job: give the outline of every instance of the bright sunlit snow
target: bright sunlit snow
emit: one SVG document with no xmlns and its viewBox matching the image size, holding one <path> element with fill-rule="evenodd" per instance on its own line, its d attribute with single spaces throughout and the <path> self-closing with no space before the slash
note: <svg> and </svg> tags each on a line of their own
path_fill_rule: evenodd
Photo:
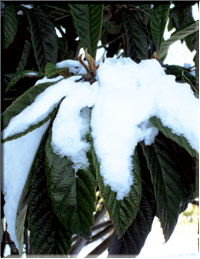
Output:
<svg viewBox="0 0 200 259">
<path fill-rule="evenodd" d="M 3 144 L 3 172 L 4 170 L 3 179 L 3 192 L 5 195 L 5 200 L 4 211 L 6 219 L 8 226 L 8 231 L 10 235 L 11 240 L 15 242 L 17 248 L 19 248 L 15 232 L 15 223 L 18 205 L 22 191 L 32 164 L 35 155 L 39 145 L 42 137 L 48 126 L 49 122 L 47 122 L 41 127 L 18 139 L 7 142 Z"/>
</svg>

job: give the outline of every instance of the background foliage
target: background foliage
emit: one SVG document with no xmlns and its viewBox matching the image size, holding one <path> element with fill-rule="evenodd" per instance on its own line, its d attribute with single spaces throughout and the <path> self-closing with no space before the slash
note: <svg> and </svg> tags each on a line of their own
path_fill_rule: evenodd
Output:
<svg viewBox="0 0 200 259">
<path fill-rule="evenodd" d="M 128 198 L 121 201 L 116 200 L 116 193 L 112 192 L 108 186 L 103 186 L 103 182 L 99 173 L 98 164 L 93 148 L 87 155 L 91 165 L 87 172 L 79 170 L 77 179 L 71 165 L 71 161 L 57 156 L 53 153 L 49 141 L 51 135 L 50 128 L 43 139 L 33 163 L 30 176 L 20 202 L 18 219 L 19 224 L 18 231 L 19 235 L 24 234 L 21 245 L 25 244 L 25 254 L 77 254 L 82 247 L 103 237 L 105 239 L 89 255 L 99 254 L 109 247 L 109 254 L 139 254 L 150 231 L 154 217 L 159 217 L 166 241 L 169 239 L 176 225 L 179 214 L 186 209 L 188 203 L 193 201 L 198 195 L 196 191 L 196 155 L 185 140 L 173 135 L 170 129 L 164 128 L 158 119 L 152 117 L 151 121 L 160 131 L 154 144 L 148 148 L 141 142 L 138 146 L 134 157 L 136 166 L 134 170 L 135 183 Z M 32 87 L 37 80 L 46 76 L 51 78 L 57 75 L 69 76 L 67 69 L 55 69 L 55 63 L 67 59 L 77 60 L 81 47 L 87 48 L 89 53 L 95 58 L 98 49 L 103 48 L 106 57 L 129 57 L 138 62 L 144 59 L 156 57 L 165 68 L 166 73 L 175 75 L 178 82 L 188 82 L 197 97 L 198 96 L 198 22 L 193 19 L 191 7 L 197 2 L 190 2 L 180 3 L 176 2 L 172 5 L 165 3 L 143 3 L 131 2 L 123 4 L 113 3 L 81 4 L 65 2 L 35 2 L 31 4 L 32 9 L 28 9 L 19 2 L 15 3 L 3 2 L 1 7 L 2 11 L 2 57 L 3 61 L 2 96 L 2 112 L 6 110 L 12 102 L 25 93 L 12 108 L 3 113 L 3 129 L 13 114 L 17 114 L 43 90 L 51 84 L 39 85 L 37 94 Z M 167 65 L 162 63 L 167 54 L 170 45 L 178 40 L 185 41 L 189 51 L 196 50 L 197 54 L 194 58 L 195 67 L 187 68 L 175 65 Z M 2 249 L 2 257 L 4 252 L 5 244 L 9 243 L 12 255 L 18 253 L 5 228 L 3 236 Z M 169 30 L 176 29 L 166 42 L 163 37 L 166 26 Z M 191 71 L 195 71 L 196 77 L 192 76 Z M 52 122 L 56 111 L 51 114 Z"/>
</svg>

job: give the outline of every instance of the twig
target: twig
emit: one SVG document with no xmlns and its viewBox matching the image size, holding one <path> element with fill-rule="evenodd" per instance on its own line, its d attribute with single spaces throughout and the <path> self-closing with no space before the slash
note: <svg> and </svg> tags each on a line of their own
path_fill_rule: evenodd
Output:
<svg viewBox="0 0 200 259">
<path fill-rule="evenodd" d="M 119 35 L 119 36 L 111 41 L 108 42 L 97 47 L 97 49 L 99 49 L 105 47 L 107 45 L 111 44 L 115 42 L 121 38 L 122 38 L 122 35 Z"/>
<path fill-rule="evenodd" d="M 98 255 L 99 255 L 107 249 L 110 243 L 111 237 L 111 235 L 108 237 L 99 245 L 86 256 L 85 258 L 89 258 L 96 257 Z"/>
</svg>

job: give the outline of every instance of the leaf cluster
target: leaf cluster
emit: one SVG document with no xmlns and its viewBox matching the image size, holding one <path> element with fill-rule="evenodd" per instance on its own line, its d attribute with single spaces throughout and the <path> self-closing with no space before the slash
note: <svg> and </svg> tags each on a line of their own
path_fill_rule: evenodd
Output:
<svg viewBox="0 0 200 259">
<path fill-rule="evenodd" d="M 34 125 L 22 134 L 14 135 L 9 140 L 19 137 L 37 128 L 50 119 L 51 123 L 40 144 L 19 204 L 16 222 L 16 231 L 21 248 L 24 243 L 23 235 L 24 227 L 30 231 L 30 241 L 33 251 L 28 253 L 53 255 L 57 254 L 76 254 L 82 247 L 102 237 L 107 238 L 90 255 L 101 253 L 109 247 L 109 255 L 123 254 L 135 256 L 139 254 L 151 229 L 155 215 L 159 218 L 166 242 L 170 237 L 176 225 L 179 215 L 197 195 L 195 190 L 197 173 L 196 163 L 198 155 L 190 146 L 184 137 L 175 135 L 169 128 L 164 127 L 158 117 L 151 118 L 151 123 L 160 130 L 154 144 L 148 147 L 139 142 L 133 157 L 133 168 L 132 172 L 134 180 L 129 196 L 120 201 L 116 199 L 116 193 L 103 183 L 91 136 L 89 135 L 90 150 L 87 155 L 90 163 L 88 170 L 81 170 L 75 172 L 72 161 L 65 157 L 61 158 L 53 152 L 51 145 L 51 125 L 56 115 L 59 103 L 56 108 L 40 124 Z M 58 70 L 56 63 L 65 59 L 77 59 L 81 47 L 86 48 L 91 56 L 95 59 L 98 49 L 103 49 L 107 57 L 130 57 L 137 63 L 144 59 L 152 58 L 155 51 L 159 60 L 163 62 L 170 45 L 178 40 L 185 41 L 190 50 L 196 49 L 196 35 L 198 31 L 198 21 L 194 21 L 191 10 L 193 3 L 185 4 L 183 9 L 177 2 L 172 9 L 169 4 L 143 4 L 137 3 L 115 4 L 103 3 L 93 4 L 87 3 L 81 4 L 65 2 L 51 3 L 40 3 L 34 2 L 31 10 L 19 4 L 4 3 L 2 32 L 3 36 L 3 58 L 5 62 L 2 92 L 3 96 L 3 102 L 2 129 L 6 128 L 10 120 L 33 102 L 38 95 L 55 82 L 42 84 L 32 87 L 38 78 L 46 77 L 51 78 L 61 75 L 65 77 L 71 76 L 67 67 Z M 166 73 L 175 75 L 178 82 L 188 82 L 194 92 L 198 97 L 198 79 L 191 75 L 191 68 L 187 69 L 182 67 L 162 64 L 166 69 Z M 168 40 L 164 40 L 164 33 L 168 20 L 168 30 L 175 28 L 175 31 Z M 111 220 L 106 219 L 106 210 Z M 22 11 L 23 15 L 18 15 L 18 11 Z M 55 28 L 59 31 L 60 35 L 57 34 Z"/>
</svg>

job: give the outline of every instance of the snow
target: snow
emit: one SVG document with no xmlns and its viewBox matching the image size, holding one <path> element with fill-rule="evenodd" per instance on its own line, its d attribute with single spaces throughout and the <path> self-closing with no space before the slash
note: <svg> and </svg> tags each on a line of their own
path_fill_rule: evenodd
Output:
<svg viewBox="0 0 200 259">
<path fill-rule="evenodd" d="M 35 101 L 18 115 L 13 118 L 3 133 L 4 138 L 24 131 L 31 125 L 35 124 L 44 119 L 62 99 L 60 106 L 52 127 L 52 145 L 54 152 L 63 157 L 67 156 L 72 160 L 75 171 L 87 168 L 88 164 L 86 153 L 89 149 L 89 145 L 86 141 L 86 135 L 89 131 L 89 123 L 91 115 L 90 125 L 96 154 L 100 165 L 100 173 L 103 177 L 105 185 L 109 185 L 117 194 L 117 199 L 121 200 L 129 194 L 130 186 L 134 183 L 132 158 L 135 148 L 140 141 L 144 140 L 146 145 L 151 145 L 159 131 L 148 120 L 153 116 L 159 117 L 164 126 L 170 127 L 175 134 L 185 136 L 192 148 L 198 151 L 198 111 L 198 101 L 188 84 L 177 83 L 174 76 L 165 74 L 164 70 L 156 59 L 141 61 L 138 65 L 129 58 L 107 58 L 105 62 L 101 63 L 97 71 L 96 82 L 92 85 L 88 82 L 76 81 L 82 77 L 74 76 L 60 81 L 49 87 L 36 97 Z M 16 243 L 16 237 L 14 231 L 17 204 L 31 164 L 41 138 L 47 124 L 21 138 L 4 144 L 4 192 L 7 192 L 5 210 L 12 240 Z M 67 66 L 74 69 L 78 68 L 79 73 L 84 70 L 73 61 L 68 60 L 57 66 Z M 53 79 L 42 78 L 42 82 L 46 82 Z M 17 184 L 9 179 L 15 179 L 17 174 Z M 26 159 L 28 163 L 22 163 Z"/>
<path fill-rule="evenodd" d="M 152 116 L 156 116 L 161 119 L 162 123 L 172 129 L 175 134 L 184 136 L 193 148 L 198 151 L 198 127 L 197 123 L 198 117 L 198 102 L 188 84 L 175 83 L 175 77 L 170 75 L 166 75 L 163 69 L 155 59 L 143 61 L 138 65 L 129 58 L 113 59 L 108 58 L 100 67 L 97 72 L 97 76 L 100 88 L 96 103 L 92 113 L 92 117 L 91 124 L 95 150 L 100 164 L 100 172 L 104 179 L 104 184 L 110 186 L 113 191 L 117 192 L 117 199 L 121 200 L 128 195 L 130 188 L 134 180 L 132 174 L 132 156 L 137 143 L 144 140 L 146 144 L 152 144 L 158 131 L 147 122 Z"/>
<path fill-rule="evenodd" d="M 67 98 L 61 103 L 59 111 L 54 121 L 52 129 L 52 145 L 54 152 L 58 154 L 62 157 L 66 156 L 70 158 L 74 164 L 75 172 L 79 169 L 87 169 L 88 165 L 86 154 L 90 147 L 89 143 L 84 140 L 84 136 L 88 133 L 89 127 L 89 116 L 90 114 L 89 109 L 82 110 L 82 114 L 80 113 L 82 108 L 89 107 L 93 107 L 98 91 L 98 86 L 97 82 L 92 85 L 91 86 L 88 82 L 82 83 L 77 84 L 76 88 L 71 95 Z"/>
<path fill-rule="evenodd" d="M 32 5 L 26 4 L 22 4 L 20 5 L 28 9 L 32 9 L 34 7 Z"/>
<path fill-rule="evenodd" d="M 5 195 L 5 200 L 4 211 L 6 219 L 8 226 L 8 231 L 10 235 L 12 241 L 15 242 L 17 248 L 19 249 L 19 245 L 16 237 L 15 230 L 15 223 L 18 205 L 23 188 L 27 178 L 35 155 L 39 146 L 41 139 L 49 124 L 49 121 L 41 127 L 18 139 L 7 142 L 3 144 L 3 186 L 2 190 Z"/>
<path fill-rule="evenodd" d="M 35 72 L 29 72 L 25 74 L 28 76 L 36 76 L 38 74 Z"/>
<path fill-rule="evenodd" d="M 11 119 L 8 126 L 7 127 L 3 132 L 3 138 L 5 138 L 24 131 L 28 129 L 31 125 L 38 123 L 47 117 L 48 115 L 58 103 L 62 98 L 68 95 L 75 89 L 75 85 L 74 81 L 81 78 L 79 76 L 75 76 L 67 79 L 64 79 L 47 88 L 47 89 L 37 96 L 35 100 L 32 104 L 28 106 L 19 114 Z"/>
<path fill-rule="evenodd" d="M 35 86 L 39 84 L 50 82 L 55 82 L 64 78 L 63 76 L 58 76 L 54 78 L 50 78 L 44 77 L 42 79 L 38 80 L 37 81 L 35 84 Z"/>
</svg>

